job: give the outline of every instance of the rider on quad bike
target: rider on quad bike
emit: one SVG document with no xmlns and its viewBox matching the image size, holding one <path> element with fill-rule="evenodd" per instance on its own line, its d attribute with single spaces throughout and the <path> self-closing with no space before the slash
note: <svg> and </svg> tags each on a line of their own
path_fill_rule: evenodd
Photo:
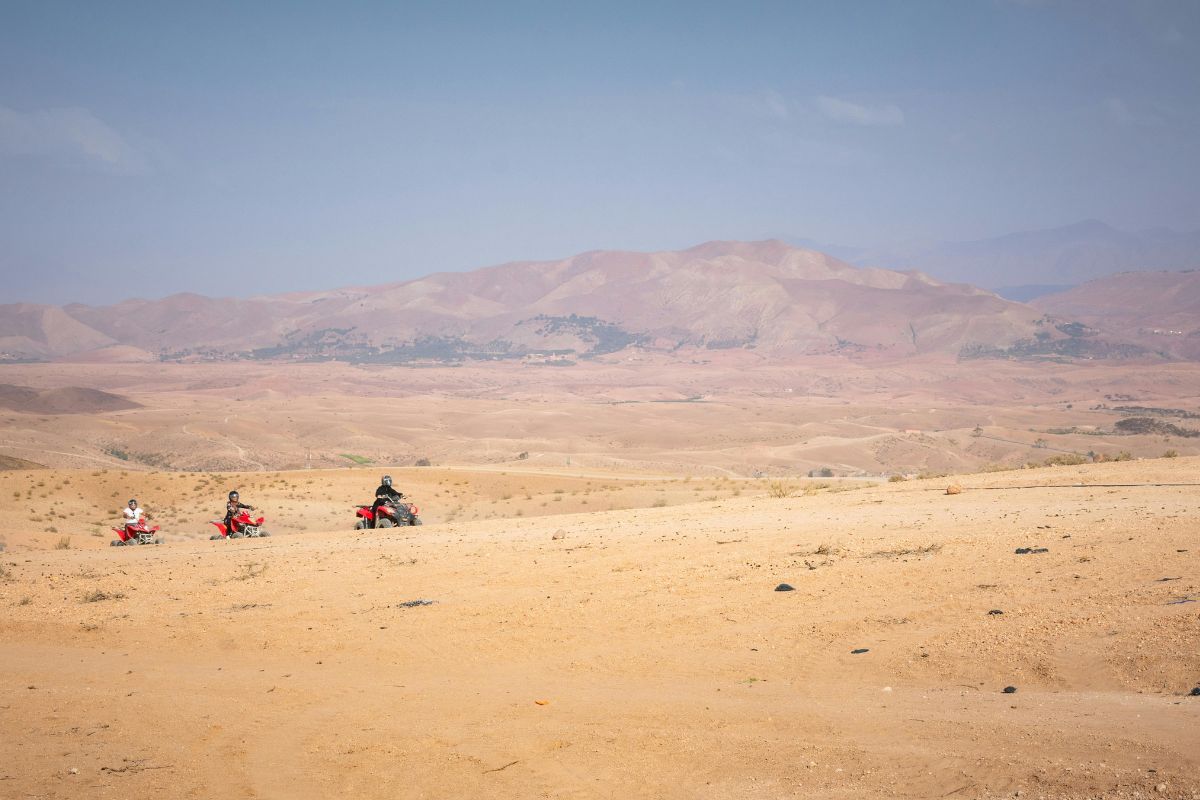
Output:
<svg viewBox="0 0 1200 800">
<path fill-rule="evenodd" d="M 239 494 L 236 490 L 229 492 L 224 523 L 229 534 L 236 533 L 240 531 L 235 520 L 241 510 L 254 510 L 253 506 L 240 503 L 240 498 Z"/>
<path fill-rule="evenodd" d="M 126 507 L 123 511 L 123 522 L 121 526 L 111 528 L 120 537 L 110 543 L 114 546 L 146 544 L 150 543 L 159 544 L 163 540 L 155 535 L 159 530 L 158 526 L 151 528 L 146 526 L 144 511 L 140 508 L 136 499 L 130 499 Z"/>
<path fill-rule="evenodd" d="M 137 499 L 129 499 L 126 509 L 123 509 L 124 523 L 126 528 L 135 527 L 142 522 L 144 515 L 144 511 L 139 505 Z"/>
<path fill-rule="evenodd" d="M 375 491 L 375 501 L 371 508 L 373 516 L 377 517 L 379 507 L 385 505 L 394 505 L 400 501 L 405 495 L 392 487 L 392 479 L 390 475 L 384 475 L 381 480 L 381 484 Z"/>
<path fill-rule="evenodd" d="M 358 520 L 355 526 L 356 530 L 388 528 L 398 525 L 421 525 L 422 522 L 417 515 L 419 511 L 415 505 L 401 501 L 406 496 L 392 487 L 392 477 L 385 475 L 375 493 L 376 497 L 372 505 L 358 505 L 357 510 Z"/>
</svg>

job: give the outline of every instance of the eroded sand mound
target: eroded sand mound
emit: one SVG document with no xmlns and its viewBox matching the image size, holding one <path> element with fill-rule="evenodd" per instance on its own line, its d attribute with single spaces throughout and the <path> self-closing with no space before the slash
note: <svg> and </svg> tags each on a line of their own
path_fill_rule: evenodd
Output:
<svg viewBox="0 0 1200 800">
<path fill-rule="evenodd" d="M 962 494 L 945 496 L 945 481 L 913 481 L 842 491 L 830 487 L 655 507 L 530 518 L 495 518 L 361 534 L 334 525 L 266 540 L 170 542 L 161 547 L 26 551 L 0 555 L 0 726 L 9 733 L 0 786 L 13 797 L 653 797 L 657 798 L 860 797 L 1193 797 L 1200 789 L 1200 700 L 1186 694 L 1200 679 L 1200 597 L 1193 488 L 1152 484 L 1196 482 L 1196 459 L 1161 460 L 961 477 Z M 260 503 L 290 502 L 305 491 L 300 473 L 261 480 L 253 490 Z M 63 503 L 106 475 L 34 488 L 44 504 Z M 462 472 L 441 488 L 497 476 Z M 27 502 L 4 491 L 0 506 L 7 514 Z"/>
<path fill-rule="evenodd" d="M 24 470 L 39 469 L 42 465 L 18 458 L 5 455 L 0 455 L 0 470 Z"/>
<path fill-rule="evenodd" d="M 73 386 L 41 390 L 9 384 L 0 384 L 0 407 L 24 413 L 56 415 L 69 414 L 94 414 L 138 408 L 138 404 L 124 397 L 96 389 Z"/>
</svg>

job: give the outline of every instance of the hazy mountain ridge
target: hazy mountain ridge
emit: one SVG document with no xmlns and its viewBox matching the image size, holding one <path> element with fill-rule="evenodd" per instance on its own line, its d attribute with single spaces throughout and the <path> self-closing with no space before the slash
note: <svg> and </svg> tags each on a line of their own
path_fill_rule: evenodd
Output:
<svg viewBox="0 0 1200 800">
<path fill-rule="evenodd" d="M 821 244 L 809 239 L 787 237 L 797 245 L 822 250 L 859 266 L 873 265 L 898 270 L 919 268 L 944 281 L 969 283 L 986 287 L 1018 300 L 1038 296 L 1028 290 L 1032 287 L 1062 288 L 1122 271 L 1177 270 L 1200 267 L 1200 231 L 1180 232 L 1160 227 L 1134 232 L 1121 231 L 1097 220 L 1089 220 L 1055 228 L 1015 232 L 982 240 L 897 243 L 873 248 Z"/>
<path fill-rule="evenodd" d="M 1034 299 L 1032 305 L 1056 316 L 1067 317 L 1138 343 L 1150 350 L 1188 359 L 1200 359 L 1200 272 L 1190 270 L 1181 272 L 1126 272 L 1091 281 L 1066 291 Z"/>
<path fill-rule="evenodd" d="M 1008 355 L 1018 345 L 1023 355 L 1065 354 L 1051 345 L 1073 337 L 1043 319 L 1043 312 L 968 285 L 943 284 L 921 273 L 856 267 L 821 253 L 772 240 L 760 242 L 710 242 L 686 250 L 654 253 L 594 251 L 557 261 L 512 263 L 461 273 L 440 273 L 396 284 L 247 298 L 211 298 L 186 293 L 158 300 L 128 300 L 113 306 L 0 307 L 0 331 L 27 329 L 23 338 L 6 338 L 8 357 L 52 358 L 130 346 L 169 359 L 245 357 L 268 358 L 337 358 L 366 361 L 454 360 L 469 357 L 589 357 L 636 346 L 661 351 L 744 348 L 772 357 L 841 353 L 903 356 L 928 353 Z"/>
</svg>

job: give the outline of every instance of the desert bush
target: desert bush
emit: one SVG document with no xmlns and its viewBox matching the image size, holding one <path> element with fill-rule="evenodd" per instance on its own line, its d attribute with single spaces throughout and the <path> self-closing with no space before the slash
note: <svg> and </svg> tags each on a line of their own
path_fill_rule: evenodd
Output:
<svg viewBox="0 0 1200 800">
<path fill-rule="evenodd" d="M 90 603 L 103 601 L 111 599 L 124 599 L 125 593 L 108 593 L 98 589 L 95 589 L 84 594 L 80 601 L 84 603 Z"/>
<path fill-rule="evenodd" d="M 1061 454 L 1045 459 L 1042 463 L 1043 466 L 1070 466 L 1083 464 L 1088 462 L 1087 457 L 1077 454 Z"/>
<path fill-rule="evenodd" d="M 231 578 L 231 580 L 239 580 L 243 581 L 255 578 L 259 576 L 265 572 L 267 565 L 264 563 L 250 562 L 242 565 L 242 571 Z"/>
<path fill-rule="evenodd" d="M 667 499 L 663 497 L 659 497 L 653 502 L 652 507 L 659 508 L 667 506 Z"/>
<path fill-rule="evenodd" d="M 1179 454 L 1175 449 L 1169 449 L 1164 452 L 1162 457 L 1169 459 L 1178 458 Z"/>
<path fill-rule="evenodd" d="M 60 550 L 70 549 L 71 541 L 69 536 L 63 536 L 55 543 L 54 548 Z"/>
<path fill-rule="evenodd" d="M 517 460 L 525 460 L 529 458 L 529 451 L 523 451 L 517 455 Z"/>
<path fill-rule="evenodd" d="M 428 457 L 420 457 L 415 462 L 415 466 L 422 467 L 431 467 L 431 462 Z"/>
<path fill-rule="evenodd" d="M 907 479 L 902 475 L 897 474 L 893 474 L 888 478 L 888 482 L 892 483 L 903 482 Z"/>
<path fill-rule="evenodd" d="M 782 481 L 773 481 L 768 486 L 768 496 L 776 498 L 786 498 L 792 495 L 792 488 L 788 486 Z"/>
<path fill-rule="evenodd" d="M 942 547 L 941 543 L 933 543 L 928 545 L 908 548 L 901 548 L 890 550 L 881 550 L 871 553 L 869 557 L 878 557 L 883 558 L 898 557 L 912 555 L 923 555 L 936 553 L 941 551 Z"/>
</svg>

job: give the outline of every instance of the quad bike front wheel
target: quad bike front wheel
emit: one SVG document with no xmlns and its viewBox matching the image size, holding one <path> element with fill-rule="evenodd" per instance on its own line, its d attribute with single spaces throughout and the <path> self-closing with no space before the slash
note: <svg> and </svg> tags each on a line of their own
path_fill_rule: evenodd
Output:
<svg viewBox="0 0 1200 800">
<path fill-rule="evenodd" d="M 360 520 L 356 522 L 355 527 L 356 530 L 363 530 L 368 527 L 365 520 Z"/>
<path fill-rule="evenodd" d="M 392 521 L 388 519 L 377 519 L 375 526 L 378 529 L 382 529 L 394 527 Z"/>
</svg>

